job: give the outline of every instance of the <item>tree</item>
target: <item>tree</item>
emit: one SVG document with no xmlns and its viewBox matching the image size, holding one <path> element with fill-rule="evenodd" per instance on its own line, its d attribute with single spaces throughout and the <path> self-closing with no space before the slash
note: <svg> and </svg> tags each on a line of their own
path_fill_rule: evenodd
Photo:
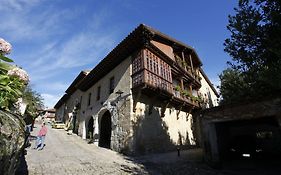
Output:
<svg viewBox="0 0 281 175">
<path fill-rule="evenodd" d="M 24 102 L 27 103 L 27 107 L 25 113 L 28 115 L 32 116 L 34 119 L 37 116 L 38 112 L 39 109 L 43 109 L 44 107 L 43 100 L 42 96 L 31 88 L 28 84 L 24 91 L 22 97 Z"/>
<path fill-rule="evenodd" d="M 235 10 L 236 14 L 233 16 L 229 16 L 229 23 L 227 27 L 231 34 L 230 38 L 226 39 L 224 44 L 225 48 L 224 50 L 232 57 L 232 62 L 227 63 L 231 66 L 220 75 L 221 83 L 220 89 L 223 100 L 222 103 L 237 102 L 245 99 L 253 99 L 271 95 L 281 90 L 281 11 L 281 0 L 240 0 L 238 6 Z M 237 82 L 241 82 L 241 86 L 237 85 Z M 236 81 L 233 81 L 234 76 Z M 237 89 L 232 87 L 237 86 Z"/>
</svg>

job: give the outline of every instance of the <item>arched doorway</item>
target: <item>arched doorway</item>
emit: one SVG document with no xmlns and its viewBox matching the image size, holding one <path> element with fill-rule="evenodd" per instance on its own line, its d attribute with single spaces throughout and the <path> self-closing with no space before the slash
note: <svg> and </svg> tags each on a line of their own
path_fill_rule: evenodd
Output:
<svg viewBox="0 0 281 175">
<path fill-rule="evenodd" d="M 106 148 L 110 148 L 111 136 L 111 115 L 109 111 L 106 111 L 101 118 L 100 125 L 100 131 L 99 146 L 102 147 Z"/>
<path fill-rule="evenodd" d="M 89 121 L 88 122 L 88 123 L 87 132 L 88 130 L 87 134 L 87 138 L 91 140 L 88 141 L 91 143 L 93 142 L 93 133 L 94 129 L 93 124 L 94 124 L 93 117 L 90 117 Z"/>
</svg>

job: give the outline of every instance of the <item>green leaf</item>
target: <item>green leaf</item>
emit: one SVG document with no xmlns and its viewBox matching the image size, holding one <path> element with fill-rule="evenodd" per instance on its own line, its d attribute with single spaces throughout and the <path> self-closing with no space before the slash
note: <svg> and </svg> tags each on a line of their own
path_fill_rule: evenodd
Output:
<svg viewBox="0 0 281 175">
<path fill-rule="evenodd" d="M 0 70 L 5 71 L 9 71 L 11 69 L 12 65 L 9 64 L 4 62 L 0 62 Z"/>
<path fill-rule="evenodd" d="M 4 75 L 0 75 L 0 84 L 5 86 L 6 85 L 8 84 L 10 80 L 9 81 L 9 77 Z"/>
<path fill-rule="evenodd" d="M 15 62 L 13 60 L 0 54 L 0 59 L 7 62 Z"/>
</svg>

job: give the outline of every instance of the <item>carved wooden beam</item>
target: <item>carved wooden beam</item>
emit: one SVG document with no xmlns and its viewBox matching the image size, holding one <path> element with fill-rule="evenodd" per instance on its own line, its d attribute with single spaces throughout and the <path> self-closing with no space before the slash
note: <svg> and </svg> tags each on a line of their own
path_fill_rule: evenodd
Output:
<svg viewBox="0 0 281 175">
<path fill-rule="evenodd" d="M 180 107 L 180 108 L 177 113 L 177 119 L 179 119 L 179 114 L 182 109 L 182 107 L 187 103 L 183 102 L 181 106 Z"/>
<path fill-rule="evenodd" d="M 167 101 L 165 101 L 164 100 L 163 105 L 161 109 L 161 117 L 165 117 L 165 112 L 170 103 L 172 99 L 171 99 Z M 172 98 L 173 98 L 173 97 L 172 96 Z"/>
</svg>

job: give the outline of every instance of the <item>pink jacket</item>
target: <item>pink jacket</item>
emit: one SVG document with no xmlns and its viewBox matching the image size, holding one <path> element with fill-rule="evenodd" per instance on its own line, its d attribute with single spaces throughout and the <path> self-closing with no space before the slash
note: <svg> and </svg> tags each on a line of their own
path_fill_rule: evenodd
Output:
<svg viewBox="0 0 281 175">
<path fill-rule="evenodd" d="M 39 136 L 45 136 L 47 133 L 47 127 L 46 126 L 42 126 L 42 127 L 39 132 L 38 135 Z"/>
</svg>

